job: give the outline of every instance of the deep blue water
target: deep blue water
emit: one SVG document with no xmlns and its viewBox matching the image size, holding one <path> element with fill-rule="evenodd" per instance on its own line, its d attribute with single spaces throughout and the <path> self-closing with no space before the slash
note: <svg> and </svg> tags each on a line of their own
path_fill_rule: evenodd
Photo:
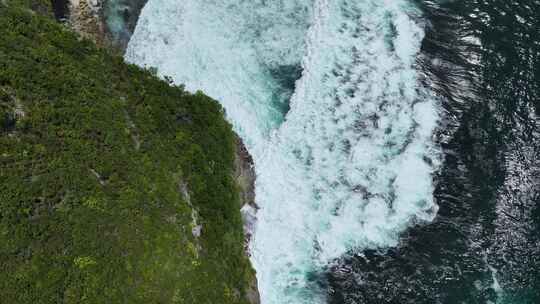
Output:
<svg viewBox="0 0 540 304">
<path fill-rule="evenodd" d="M 201 89 L 224 104 L 231 120 L 254 154 L 259 176 L 259 198 L 264 214 L 259 213 L 258 242 L 254 245 L 260 288 L 268 303 L 376 304 L 380 303 L 413 304 L 540 304 L 540 69 L 540 0 L 413 1 L 421 14 L 407 10 L 425 33 L 418 55 L 415 51 L 415 26 L 409 28 L 401 10 L 384 8 L 395 1 L 340 1 L 342 6 L 322 5 L 313 13 L 313 3 L 331 3 L 327 1 L 261 1 L 151 1 L 126 58 L 138 64 L 158 67 L 160 75 L 169 75 L 193 89 Z M 399 128 L 395 127 L 383 135 L 378 134 L 380 117 L 390 121 L 398 117 L 387 105 L 406 106 L 414 107 L 418 99 L 432 100 L 420 92 L 434 92 L 441 114 L 434 138 L 443 162 L 433 172 L 435 203 L 440 207 L 433 221 L 426 220 L 434 209 L 421 207 L 415 213 L 426 215 L 423 220 L 405 216 L 399 220 L 412 222 L 390 227 L 392 215 L 408 212 L 403 207 L 396 212 L 395 180 L 403 173 L 393 167 L 384 167 L 390 176 L 371 174 L 387 165 L 359 158 L 358 165 L 349 163 L 355 147 L 360 155 L 363 147 L 384 159 L 397 143 L 385 142 L 387 150 L 377 151 L 378 141 Z M 125 41 L 134 30 L 125 25 L 137 19 L 127 0 L 111 1 L 108 10 L 110 31 Z M 417 56 L 414 68 L 419 77 L 405 80 L 400 76 L 408 75 L 408 61 L 392 61 L 402 54 Z M 350 169 L 393 185 L 382 190 L 357 176 L 342 174 Z M 388 214 L 366 213 L 356 207 L 363 204 L 378 210 L 388 208 Z M 431 175 L 417 172 L 404 175 L 419 184 Z M 403 147 L 395 152 L 398 159 L 410 144 L 411 133 L 401 138 Z M 415 131 L 417 117 L 408 113 L 402 123 Z M 368 224 L 359 224 L 342 210 L 350 210 Z M 337 132 L 336 124 L 354 130 L 351 136 Z M 412 187 L 421 199 L 432 188 Z M 304 38 L 311 49 L 311 60 L 305 61 Z M 386 48 L 378 48 L 379 31 L 385 35 Z M 431 167 L 434 162 L 428 152 L 422 161 Z M 267 138 L 275 128 L 282 141 Z M 373 102 L 380 111 L 372 114 L 366 106 Z M 398 246 L 391 246 L 395 232 L 400 232 Z M 319 263 L 322 255 L 332 257 L 329 263 Z M 384 83 L 382 92 L 370 89 Z M 381 61 L 378 52 L 391 54 Z M 411 89 L 417 93 L 403 94 L 404 89 Z"/>
<path fill-rule="evenodd" d="M 414 226 L 403 234 L 399 246 L 395 248 L 354 252 L 344 257 L 327 272 L 330 303 L 446 303 L 450 304 L 459 303 L 540 303 L 540 123 L 538 117 L 540 110 L 540 1 L 520 1 L 477 0 L 473 1 L 417 1 L 428 21 L 427 34 L 423 42 L 419 65 L 426 77 L 424 85 L 432 87 L 442 98 L 446 114 L 438 138 L 444 153 L 443 165 L 436 177 L 435 197 L 440 208 L 437 216 L 431 224 Z"/>
</svg>

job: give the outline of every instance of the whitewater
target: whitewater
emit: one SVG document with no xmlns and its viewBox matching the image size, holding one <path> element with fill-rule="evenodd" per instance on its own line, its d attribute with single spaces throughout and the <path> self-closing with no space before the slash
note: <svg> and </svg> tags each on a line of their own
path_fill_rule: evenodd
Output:
<svg viewBox="0 0 540 304">
<path fill-rule="evenodd" d="M 157 68 L 159 75 L 171 77 L 191 91 L 201 90 L 221 103 L 236 131 L 243 139 L 254 159 L 257 176 L 256 201 L 260 207 L 250 248 L 263 304 L 279 304 L 326 303 L 325 291 L 312 278 L 339 257 L 368 248 L 383 248 L 397 245 L 399 233 L 415 223 L 432 221 L 438 210 L 433 198 L 433 175 L 441 161 L 433 136 L 441 115 L 437 100 L 427 87 L 421 85 L 421 76 L 415 67 L 424 33 L 421 13 L 408 1 L 404 0 L 265 0 L 253 1 L 231 0 L 150 0 L 143 11 L 126 53 L 127 60 L 138 65 Z"/>
</svg>

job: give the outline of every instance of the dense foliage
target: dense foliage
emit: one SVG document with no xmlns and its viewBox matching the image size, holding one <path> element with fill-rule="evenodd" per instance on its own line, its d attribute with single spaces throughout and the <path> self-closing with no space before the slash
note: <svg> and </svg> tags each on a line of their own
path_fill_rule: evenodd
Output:
<svg viewBox="0 0 540 304">
<path fill-rule="evenodd" d="M 234 140 L 230 125 L 223 119 L 223 111 L 217 103 L 201 93 L 189 94 L 181 88 L 160 80 L 150 72 L 124 63 L 122 59 L 99 49 L 49 18 L 12 5 L 8 8 L 0 3 L 0 150 L 0 303 L 245 303 L 245 289 L 253 273 L 243 253 L 243 236 L 236 185 L 232 179 Z M 202 236 L 195 237 L 191 229 L 202 223 Z"/>
</svg>

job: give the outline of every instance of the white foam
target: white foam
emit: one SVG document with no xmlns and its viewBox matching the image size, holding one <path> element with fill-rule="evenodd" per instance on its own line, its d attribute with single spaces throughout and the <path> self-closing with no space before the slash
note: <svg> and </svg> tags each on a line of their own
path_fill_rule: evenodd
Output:
<svg viewBox="0 0 540 304">
<path fill-rule="evenodd" d="M 149 1 L 143 10 L 134 34 L 129 44 L 126 55 L 128 61 L 145 66 L 157 67 L 160 75 L 172 76 L 176 82 L 184 84 L 188 90 L 195 91 L 201 89 L 211 96 L 217 99 L 223 104 L 234 127 L 252 149 L 266 140 L 270 131 L 276 128 L 283 119 L 283 115 L 275 104 L 280 85 L 269 74 L 270 69 L 277 66 L 300 64 L 303 52 L 304 37 L 311 5 L 301 4 L 307 1 L 271 1 L 267 4 L 263 1 L 242 1 L 238 0 L 222 1 Z"/>
<path fill-rule="evenodd" d="M 202 89 L 223 104 L 235 128 L 245 140 L 254 158 L 257 172 L 256 198 L 260 207 L 251 248 L 263 304 L 306 303 L 323 303 L 325 299 L 310 280 L 309 275 L 351 249 L 395 245 L 399 233 L 415 220 L 432 220 L 437 210 L 433 200 L 432 173 L 438 162 L 432 136 L 438 117 L 436 102 L 418 85 L 414 63 L 423 35 L 422 28 L 410 17 L 415 13 L 405 0 L 329 1 L 242 1 L 164 1 L 150 0 L 143 12 L 127 53 L 127 59 L 138 64 L 158 67 L 160 74 L 171 76 L 191 90 Z M 274 67 L 301 63 L 304 69 L 302 77 L 297 83 L 285 122 L 274 101 L 284 88 L 268 72 Z"/>
</svg>

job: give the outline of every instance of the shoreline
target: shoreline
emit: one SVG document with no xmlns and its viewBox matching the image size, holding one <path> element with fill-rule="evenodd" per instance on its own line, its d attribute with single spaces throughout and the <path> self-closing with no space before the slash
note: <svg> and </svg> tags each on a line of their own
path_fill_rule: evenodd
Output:
<svg viewBox="0 0 540 304">
<path fill-rule="evenodd" d="M 53 2 L 54 13 L 57 20 L 61 22 L 65 22 L 75 31 L 85 38 L 93 40 L 98 46 L 108 48 L 123 55 L 136 25 L 139 15 L 147 0 L 120 0 L 116 3 L 123 7 L 122 16 L 125 28 L 120 29 L 112 29 L 107 21 L 107 10 L 112 9 L 107 6 L 108 0 L 58 0 Z M 259 208 L 255 202 L 255 184 L 256 176 L 253 159 L 239 135 L 235 133 L 235 154 L 233 178 L 238 186 L 244 232 L 244 254 L 249 259 L 251 255 L 249 251 L 249 245 L 253 232 L 256 219 L 256 213 Z M 250 304 L 260 304 L 260 297 L 255 270 L 253 270 L 253 275 L 246 291 L 246 297 Z"/>
</svg>

